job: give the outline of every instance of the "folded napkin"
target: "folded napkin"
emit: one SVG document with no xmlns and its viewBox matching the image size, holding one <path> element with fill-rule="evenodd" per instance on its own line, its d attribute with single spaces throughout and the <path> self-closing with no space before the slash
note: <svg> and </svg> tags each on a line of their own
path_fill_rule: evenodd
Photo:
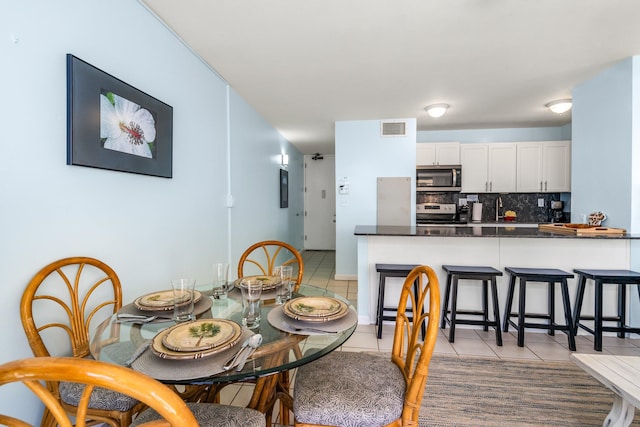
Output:
<svg viewBox="0 0 640 427">
<path fill-rule="evenodd" d="M 280 330 L 291 333 L 301 335 L 322 335 L 328 333 L 337 333 L 348 329 L 358 323 L 358 317 L 356 311 L 350 308 L 345 316 L 338 319 L 324 322 L 309 322 L 296 320 L 285 315 L 283 311 L 283 306 L 278 306 L 270 311 L 267 317 L 268 322 L 274 327 Z M 311 331 L 309 330 L 296 331 L 291 327 L 318 329 L 323 330 L 328 332 Z"/>
<path fill-rule="evenodd" d="M 160 311 L 148 311 L 139 309 L 132 303 L 130 303 L 121 307 L 116 314 L 129 314 L 147 316 L 152 316 L 156 315 L 161 317 L 150 323 L 167 322 L 166 317 L 170 317 L 173 315 L 173 311 L 162 310 Z M 199 301 L 194 304 L 194 314 L 197 316 L 205 312 L 211 308 L 212 304 L 212 299 L 204 295 Z"/>
<path fill-rule="evenodd" d="M 243 342 L 255 333 L 246 328 L 243 328 L 241 338 L 236 345 L 219 353 L 203 358 L 185 360 L 163 359 L 154 354 L 151 349 L 147 349 L 141 356 L 132 363 L 131 367 L 135 370 L 161 381 L 185 381 L 206 378 L 219 373 L 226 372 L 223 368 L 224 364 L 229 361 L 240 348 Z"/>
</svg>

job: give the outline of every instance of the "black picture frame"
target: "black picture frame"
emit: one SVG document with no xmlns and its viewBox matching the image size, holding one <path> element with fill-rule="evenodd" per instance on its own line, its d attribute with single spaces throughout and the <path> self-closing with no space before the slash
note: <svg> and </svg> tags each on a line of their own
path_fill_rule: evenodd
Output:
<svg viewBox="0 0 640 427">
<path fill-rule="evenodd" d="M 280 208 L 288 208 L 288 171 L 280 168 Z"/>
<path fill-rule="evenodd" d="M 67 164 L 140 174 L 168 178 L 172 178 L 172 147 L 173 111 L 172 107 L 76 57 L 67 53 Z"/>
</svg>

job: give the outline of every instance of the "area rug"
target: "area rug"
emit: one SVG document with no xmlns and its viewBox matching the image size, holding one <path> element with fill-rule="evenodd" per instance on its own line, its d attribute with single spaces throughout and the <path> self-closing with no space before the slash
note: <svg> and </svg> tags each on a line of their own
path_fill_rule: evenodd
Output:
<svg viewBox="0 0 640 427">
<path fill-rule="evenodd" d="M 508 360 L 434 355 L 432 359 L 419 419 L 419 427 L 458 427 L 549 426 L 576 427 L 601 426 L 612 406 L 614 393 L 571 362 L 552 362 Z M 638 410 L 632 426 L 640 426 Z"/>
</svg>

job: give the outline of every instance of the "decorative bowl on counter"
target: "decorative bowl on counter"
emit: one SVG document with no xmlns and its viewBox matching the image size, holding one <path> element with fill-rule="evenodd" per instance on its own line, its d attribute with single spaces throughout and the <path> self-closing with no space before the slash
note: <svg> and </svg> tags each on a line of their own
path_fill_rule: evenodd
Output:
<svg viewBox="0 0 640 427">
<path fill-rule="evenodd" d="M 505 216 L 504 219 L 505 221 L 509 222 L 513 222 L 517 219 L 516 218 L 515 216 Z"/>
</svg>

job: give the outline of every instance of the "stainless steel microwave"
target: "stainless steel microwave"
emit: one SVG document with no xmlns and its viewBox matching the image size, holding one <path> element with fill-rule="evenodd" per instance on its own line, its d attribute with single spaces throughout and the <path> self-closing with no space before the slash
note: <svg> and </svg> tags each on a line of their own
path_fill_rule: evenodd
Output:
<svg viewBox="0 0 640 427">
<path fill-rule="evenodd" d="M 461 191 L 461 183 L 462 177 L 460 165 L 430 165 L 428 166 L 418 166 L 416 174 L 416 187 L 417 191 L 434 192 L 457 192 Z"/>
</svg>

